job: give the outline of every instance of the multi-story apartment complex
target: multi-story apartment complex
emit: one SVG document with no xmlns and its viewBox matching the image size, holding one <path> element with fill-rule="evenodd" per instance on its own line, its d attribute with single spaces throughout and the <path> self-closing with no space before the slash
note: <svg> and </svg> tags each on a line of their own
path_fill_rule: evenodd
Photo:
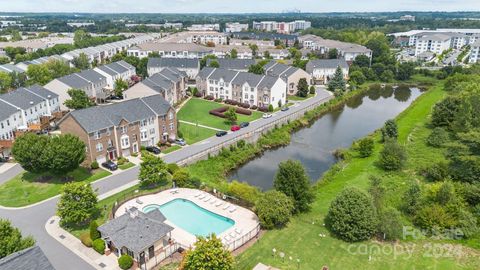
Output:
<svg viewBox="0 0 480 270">
<path fill-rule="evenodd" d="M 327 84 L 334 75 L 338 67 L 340 67 L 344 76 L 344 79 L 348 79 L 349 69 L 348 63 L 343 59 L 324 59 L 320 60 L 312 60 L 307 63 L 306 70 L 311 75 L 312 83 Z"/>
<path fill-rule="evenodd" d="M 163 98 L 173 105 L 186 96 L 186 86 L 189 78 L 185 72 L 172 67 L 164 67 L 146 79 L 123 92 L 124 99 L 133 99 L 148 96 L 161 94 Z"/>
<path fill-rule="evenodd" d="M 480 40 L 477 40 L 476 42 L 471 45 L 471 49 L 469 58 L 469 62 L 471 63 L 475 63 L 479 62 L 480 58 Z"/>
<path fill-rule="evenodd" d="M 311 79 L 311 75 L 299 68 L 298 68 L 284 64 L 279 63 L 275 61 L 272 61 L 264 66 L 265 74 L 272 76 L 279 77 L 283 79 L 286 83 L 287 88 L 286 89 L 288 95 L 295 95 L 298 91 L 297 87 L 300 80 L 305 79 L 310 85 Z"/>
<path fill-rule="evenodd" d="M 210 95 L 216 98 L 229 99 L 244 103 L 248 103 L 253 106 L 264 107 L 271 105 L 276 108 L 286 103 L 286 90 L 287 86 L 285 81 L 278 77 L 266 75 L 261 75 L 245 72 L 241 72 L 217 68 L 207 68 L 201 70 L 197 78 L 197 88 L 205 95 Z"/>
<path fill-rule="evenodd" d="M 270 32 L 273 31 L 280 33 L 284 33 L 286 34 L 301 30 L 304 30 L 311 27 L 311 22 L 303 20 L 295 20 L 297 21 L 289 22 L 283 22 L 269 21 L 253 22 L 253 28 L 254 30 Z"/>
<path fill-rule="evenodd" d="M 111 90 L 107 89 L 107 77 L 94 70 L 90 69 L 91 70 L 85 70 L 78 73 L 75 73 L 55 79 L 47 84 L 46 83 L 45 88 L 58 95 L 60 103 L 60 108 L 63 110 L 69 109 L 64 105 L 65 100 L 71 99 L 67 92 L 71 89 L 79 89 L 83 91 L 93 100 L 97 102 L 102 102 L 106 100 L 111 94 Z"/>
<path fill-rule="evenodd" d="M 159 72 L 166 68 L 174 68 L 187 74 L 189 79 L 194 80 L 198 74 L 200 70 L 200 63 L 199 59 L 195 58 L 149 58 L 147 65 L 147 71 L 150 76 Z"/>
<path fill-rule="evenodd" d="M 242 24 L 238 22 L 234 22 L 232 23 L 226 23 L 225 32 L 229 33 L 238 32 L 247 31 L 249 27 L 249 25 L 247 24 Z"/>
<path fill-rule="evenodd" d="M 226 33 L 222 33 L 217 31 L 186 31 L 184 32 L 172 34 L 162 40 L 165 43 L 193 43 L 207 45 L 212 45 L 210 44 L 219 45 L 224 45 L 228 43 L 228 36 Z"/>
<path fill-rule="evenodd" d="M 348 62 L 352 62 L 357 56 L 361 55 L 365 55 L 371 59 L 372 55 L 372 51 L 364 46 L 352 43 L 343 42 L 335 40 L 326 39 L 313 35 L 305 35 L 298 38 L 303 47 L 306 49 L 318 51 L 322 54 L 327 54 L 329 50 L 333 49 L 337 49 L 340 58 L 344 58 Z"/>
<path fill-rule="evenodd" d="M 425 35 L 417 39 L 415 49 L 415 55 L 417 56 L 425 52 L 431 52 L 435 54 L 440 54 L 444 51 L 452 48 L 452 36 L 443 34 L 428 34 L 430 35 Z"/>
<path fill-rule="evenodd" d="M 193 24 L 192 26 L 188 27 L 187 26 L 187 30 L 192 31 L 220 31 L 220 24 Z"/>
<path fill-rule="evenodd" d="M 190 43 L 155 43 L 151 42 L 138 45 L 127 50 L 127 55 L 142 58 L 148 57 L 149 53 L 158 53 L 163 58 L 202 58 L 205 56 L 213 53 L 213 48 L 211 48 Z"/>
<path fill-rule="evenodd" d="M 0 140 L 13 140 L 17 130 L 24 131 L 29 130 L 29 126 L 32 124 L 39 124 L 42 117 L 50 117 L 55 112 L 59 111 L 59 100 L 58 95 L 38 85 L 35 85 L 27 88 L 20 88 L 5 94 L 0 95 Z"/>
<path fill-rule="evenodd" d="M 135 67 L 126 62 L 122 60 L 120 61 L 105 65 L 94 68 L 94 70 L 105 77 L 107 82 L 106 88 L 112 91 L 115 87 L 115 82 L 120 79 L 128 83 L 132 82 L 132 76 L 136 75 L 136 71 Z"/>
<path fill-rule="evenodd" d="M 60 131 L 64 134 L 73 134 L 79 137 L 86 145 L 86 162 L 89 163 L 96 161 L 100 163 L 109 160 L 114 160 L 121 156 L 125 157 L 140 151 L 141 146 L 149 146 L 175 139 L 177 130 L 175 109 L 165 100 L 159 95 L 155 95 L 126 101 L 108 105 L 91 107 L 86 109 L 72 111 L 59 122 Z"/>
</svg>

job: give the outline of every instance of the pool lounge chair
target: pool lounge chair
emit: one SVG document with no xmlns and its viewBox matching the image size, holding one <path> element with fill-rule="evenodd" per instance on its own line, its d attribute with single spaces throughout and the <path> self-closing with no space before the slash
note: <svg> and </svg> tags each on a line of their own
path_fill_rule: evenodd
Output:
<svg viewBox="0 0 480 270">
<path fill-rule="evenodd" d="M 200 192 L 196 192 L 194 196 L 194 197 L 198 197 L 203 193 Z"/>
<path fill-rule="evenodd" d="M 208 197 L 204 200 L 204 202 L 208 202 L 211 198 L 210 196 Z"/>
<path fill-rule="evenodd" d="M 218 207 L 224 204 L 224 202 L 223 201 L 219 201 L 214 205 L 217 207 Z"/>
<path fill-rule="evenodd" d="M 243 231 L 242 229 L 235 228 L 235 232 L 239 235 L 241 235 Z"/>
<path fill-rule="evenodd" d="M 198 199 L 201 200 L 205 198 L 206 196 L 206 194 L 203 194 L 199 196 Z"/>
<path fill-rule="evenodd" d="M 231 243 L 232 238 L 231 240 L 230 236 L 226 235 L 225 237 L 224 235 L 224 239 L 227 241 L 227 245 L 230 241 Z"/>
<path fill-rule="evenodd" d="M 236 235 L 237 236 L 235 232 L 231 232 L 230 231 L 229 236 L 233 238 L 231 239 L 235 239 Z"/>
<path fill-rule="evenodd" d="M 210 201 L 210 205 L 211 203 L 212 205 L 216 203 L 217 201 L 218 200 L 214 199 Z"/>
<path fill-rule="evenodd" d="M 231 206 L 228 204 L 228 203 L 221 209 L 226 210 Z"/>
<path fill-rule="evenodd" d="M 140 204 L 140 205 L 144 203 L 139 199 L 137 197 L 136 202 L 136 203 Z"/>
<path fill-rule="evenodd" d="M 230 208 L 230 213 L 232 213 L 236 211 L 237 209 L 237 207 L 236 206 L 232 206 L 232 208 Z"/>
</svg>

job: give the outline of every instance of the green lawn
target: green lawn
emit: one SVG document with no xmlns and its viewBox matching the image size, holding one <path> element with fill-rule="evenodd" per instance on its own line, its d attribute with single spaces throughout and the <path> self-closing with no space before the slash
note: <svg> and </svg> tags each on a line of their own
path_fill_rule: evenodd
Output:
<svg viewBox="0 0 480 270">
<path fill-rule="evenodd" d="M 229 130 L 231 125 L 225 122 L 225 119 L 208 114 L 210 110 L 229 105 L 216 103 L 214 102 L 196 98 L 192 98 L 181 108 L 177 115 L 179 120 L 195 123 L 219 129 Z M 262 117 L 262 113 L 257 111 L 253 111 L 252 115 L 246 116 L 241 114 L 237 114 L 238 118 L 238 122 L 250 122 Z"/>
<path fill-rule="evenodd" d="M 208 138 L 214 136 L 215 136 L 216 131 L 211 129 L 196 126 L 184 123 L 180 123 L 179 131 L 181 132 L 184 140 L 190 145 Z"/>
<path fill-rule="evenodd" d="M 174 145 L 162 151 L 162 153 L 167 154 L 178 150 L 182 148 L 182 147 L 178 145 Z"/>
<path fill-rule="evenodd" d="M 302 101 L 310 98 L 314 96 L 314 94 L 308 94 L 308 96 L 304 98 L 305 97 L 301 97 L 294 95 L 289 95 L 287 98 L 288 101 Z"/>
<path fill-rule="evenodd" d="M 54 177 L 47 180 L 38 179 L 43 175 L 25 172 L 18 175 L 4 184 L 0 185 L 0 205 L 8 207 L 19 207 L 29 205 L 49 198 L 59 194 L 62 186 L 65 182 L 62 177 Z M 92 174 L 86 169 L 81 167 L 69 173 L 68 172 L 67 176 L 77 182 L 89 183 L 104 177 L 111 175 L 111 173 L 102 169 L 97 170 Z"/>
<path fill-rule="evenodd" d="M 464 246 L 456 245 L 456 251 L 460 251 L 462 256 L 448 254 L 448 246 L 441 246 L 446 242 L 435 242 L 424 240 L 406 242 L 402 241 L 397 245 L 368 241 L 352 245 L 332 237 L 323 225 L 330 203 L 338 193 L 348 186 L 354 186 L 364 189 L 368 189 L 370 175 L 381 175 L 384 179 L 388 191 L 386 195 L 388 205 L 398 205 L 401 201 L 401 195 L 411 181 L 419 181 L 415 168 L 442 158 L 441 150 L 435 150 L 425 145 L 425 138 L 429 133 L 426 127 L 427 119 L 433 105 L 443 97 L 444 93 L 438 86 L 423 95 L 408 109 L 397 118 L 400 132 L 399 142 L 406 145 L 409 156 L 408 169 L 398 173 L 385 173 L 375 166 L 381 146 L 379 142 L 380 136 L 376 132 L 375 137 L 377 142 L 374 155 L 368 158 L 357 158 L 355 152 L 350 150 L 354 157 L 349 161 L 337 164 L 325 174 L 321 183 L 315 186 L 316 198 L 309 213 L 302 214 L 293 218 L 288 227 L 281 230 L 268 231 L 259 241 L 236 259 L 237 263 L 236 269 L 250 269 L 259 262 L 271 265 L 283 269 L 320 269 L 325 264 L 331 269 L 477 269 L 480 264 L 480 252 Z M 432 248 L 431 244 L 438 244 L 435 247 L 441 256 L 437 258 L 431 254 Z M 278 252 L 284 252 L 286 259 L 282 261 L 278 256 Z M 272 251 L 274 247 L 277 251 L 277 257 L 272 257 Z M 413 251 L 411 255 L 407 253 L 405 247 L 409 247 Z M 394 246 L 397 250 L 396 255 L 391 252 Z M 297 259 L 301 260 L 298 266 Z"/>
<path fill-rule="evenodd" d="M 135 166 L 135 164 L 131 162 L 128 162 L 124 164 L 118 166 L 119 169 L 124 170 L 131 168 Z"/>
</svg>

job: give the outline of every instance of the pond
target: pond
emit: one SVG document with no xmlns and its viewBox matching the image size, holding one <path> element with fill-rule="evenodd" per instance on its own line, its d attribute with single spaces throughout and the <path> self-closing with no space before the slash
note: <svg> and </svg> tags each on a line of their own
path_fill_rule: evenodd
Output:
<svg viewBox="0 0 480 270">
<path fill-rule="evenodd" d="M 349 100 L 343 107 L 328 113 L 317 120 L 310 127 L 304 128 L 292 134 L 291 143 L 287 146 L 272 150 L 266 151 L 260 156 L 243 165 L 228 176 L 229 180 L 238 180 L 258 187 L 263 190 L 267 190 L 273 188 L 273 180 L 280 162 L 291 159 L 300 161 L 304 166 L 312 182 L 317 181 L 336 161 L 333 151 L 340 148 L 348 148 L 356 140 L 365 136 L 382 127 L 386 120 L 394 118 L 411 104 L 422 93 L 420 89 L 402 86 L 395 88 L 387 87 L 383 89 L 379 88 L 372 88 L 365 94 Z"/>
</svg>

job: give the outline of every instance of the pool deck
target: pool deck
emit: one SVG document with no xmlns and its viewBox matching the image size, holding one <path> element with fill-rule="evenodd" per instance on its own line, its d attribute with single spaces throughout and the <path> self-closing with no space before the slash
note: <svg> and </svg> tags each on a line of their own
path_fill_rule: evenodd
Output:
<svg viewBox="0 0 480 270">
<path fill-rule="evenodd" d="M 234 225 L 219 235 L 217 235 L 228 248 L 232 250 L 237 248 L 242 244 L 254 237 L 259 227 L 259 221 L 257 216 L 251 211 L 245 208 L 229 203 L 206 192 L 194 189 L 180 188 L 163 191 L 156 194 L 142 196 L 138 198 L 130 200 L 125 203 L 116 211 L 115 216 L 119 216 L 124 214 L 126 210 L 133 206 L 142 209 L 146 206 L 153 204 L 161 205 L 166 203 L 175 199 L 184 199 L 189 200 L 201 207 L 212 212 L 231 219 L 236 222 Z M 180 228 L 168 220 L 164 222 L 173 227 L 172 236 L 173 240 L 185 247 L 192 247 L 196 240 L 196 236 Z"/>
</svg>

